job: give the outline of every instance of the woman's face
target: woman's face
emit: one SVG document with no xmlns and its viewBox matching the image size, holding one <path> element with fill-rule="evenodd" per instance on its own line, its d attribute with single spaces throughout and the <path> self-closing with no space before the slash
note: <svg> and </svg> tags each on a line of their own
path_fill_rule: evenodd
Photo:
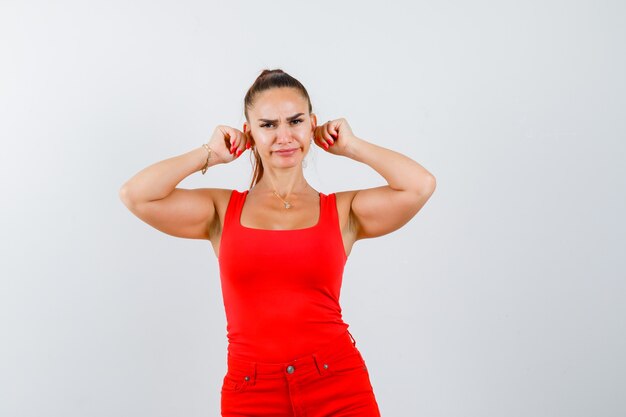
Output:
<svg viewBox="0 0 626 417">
<path fill-rule="evenodd" d="M 252 108 L 247 111 L 251 122 L 244 122 L 244 132 L 250 132 L 264 167 L 288 168 L 299 165 L 308 152 L 316 125 L 316 116 L 308 113 L 308 102 L 296 88 L 275 88 L 262 92 L 256 97 Z"/>
</svg>

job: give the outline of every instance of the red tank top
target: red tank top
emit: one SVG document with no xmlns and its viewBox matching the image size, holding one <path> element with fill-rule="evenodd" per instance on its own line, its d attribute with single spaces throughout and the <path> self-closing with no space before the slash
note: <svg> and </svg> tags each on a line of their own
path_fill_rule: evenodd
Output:
<svg viewBox="0 0 626 417">
<path fill-rule="evenodd" d="M 239 359 L 275 363 L 289 361 L 314 352 L 320 347 L 346 331 L 349 325 L 343 321 L 339 301 L 344 267 L 347 259 L 342 239 L 334 193 L 327 195 L 320 193 L 320 213 L 317 225 L 308 228 L 289 230 L 273 230 L 250 228 L 241 225 L 240 216 L 248 191 L 240 192 L 233 189 L 225 215 L 218 258 L 223 299 L 227 323 L 228 353 Z"/>
</svg>

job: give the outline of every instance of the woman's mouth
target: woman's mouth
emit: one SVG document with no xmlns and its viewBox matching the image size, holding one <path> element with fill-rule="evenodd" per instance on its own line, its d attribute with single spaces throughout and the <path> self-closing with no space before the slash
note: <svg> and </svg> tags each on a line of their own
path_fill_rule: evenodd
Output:
<svg viewBox="0 0 626 417">
<path fill-rule="evenodd" d="M 281 156 L 285 156 L 284 157 L 293 155 L 298 149 L 299 148 L 293 148 L 291 149 L 286 149 L 274 151 L 274 153 L 275 153 Z"/>
</svg>

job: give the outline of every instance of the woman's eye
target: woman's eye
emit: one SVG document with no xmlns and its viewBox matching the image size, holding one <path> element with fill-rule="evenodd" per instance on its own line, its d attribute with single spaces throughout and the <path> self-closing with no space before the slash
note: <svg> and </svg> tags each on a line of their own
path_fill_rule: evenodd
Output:
<svg viewBox="0 0 626 417">
<path fill-rule="evenodd" d="M 264 123 L 266 124 L 262 124 L 261 127 L 267 127 L 273 125 L 272 123 Z M 291 122 L 300 122 L 296 124 L 298 124 L 302 123 L 302 119 L 296 119 Z"/>
</svg>

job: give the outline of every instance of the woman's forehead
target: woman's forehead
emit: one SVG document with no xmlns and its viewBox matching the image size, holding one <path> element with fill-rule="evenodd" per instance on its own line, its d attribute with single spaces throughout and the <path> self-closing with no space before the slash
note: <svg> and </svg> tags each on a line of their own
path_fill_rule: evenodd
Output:
<svg viewBox="0 0 626 417">
<path fill-rule="evenodd" d="M 306 113 L 308 108 L 308 104 L 305 98 L 296 90 L 292 88 L 277 88 L 265 91 L 258 95 L 251 112 L 254 116 L 253 119 L 275 119 L 279 118 L 286 119 L 298 113 Z"/>
</svg>

